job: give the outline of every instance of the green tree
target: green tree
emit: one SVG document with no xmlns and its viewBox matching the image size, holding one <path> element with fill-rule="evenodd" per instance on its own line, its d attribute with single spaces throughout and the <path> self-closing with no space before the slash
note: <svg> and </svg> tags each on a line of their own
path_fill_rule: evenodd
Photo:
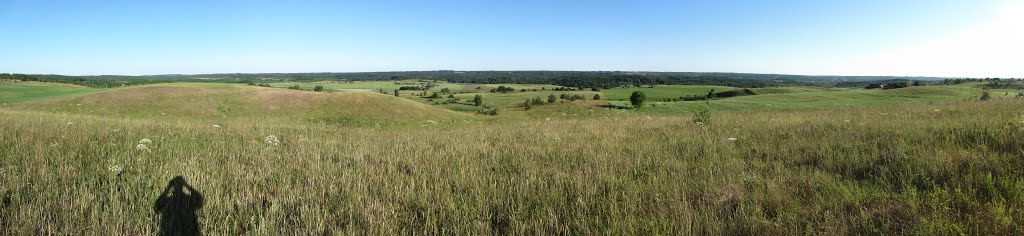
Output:
<svg viewBox="0 0 1024 236">
<path fill-rule="evenodd" d="M 527 99 L 524 103 L 524 108 L 525 110 L 529 110 L 531 109 L 533 104 L 531 100 L 529 99 Z"/>
<path fill-rule="evenodd" d="M 600 98 L 601 98 L 599 94 L 595 94 L 592 99 L 593 100 L 600 100 Z"/>
<path fill-rule="evenodd" d="M 554 94 L 550 94 L 548 97 L 548 103 L 553 103 L 557 101 L 557 97 Z"/>
<path fill-rule="evenodd" d="M 483 102 L 482 100 L 482 96 L 480 95 L 475 95 L 473 101 L 475 106 L 481 106 Z"/>
<path fill-rule="evenodd" d="M 634 91 L 630 97 L 630 101 L 632 105 L 636 108 L 641 108 L 646 101 L 646 94 L 640 91 Z"/>
<path fill-rule="evenodd" d="M 400 97 L 400 91 L 399 89 L 395 89 L 394 92 L 394 96 L 399 97 Z"/>
</svg>

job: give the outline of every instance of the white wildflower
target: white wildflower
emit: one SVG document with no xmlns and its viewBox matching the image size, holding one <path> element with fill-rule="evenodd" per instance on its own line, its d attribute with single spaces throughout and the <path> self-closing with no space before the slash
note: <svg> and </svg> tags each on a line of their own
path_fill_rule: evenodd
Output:
<svg viewBox="0 0 1024 236">
<path fill-rule="evenodd" d="M 435 124 L 436 122 L 432 120 L 427 120 L 427 123 Z"/>
<path fill-rule="evenodd" d="M 729 141 L 736 141 L 739 139 L 731 137 L 726 139 Z"/>
<path fill-rule="evenodd" d="M 704 125 L 704 123 L 699 121 L 694 123 L 698 124 L 696 125 Z"/>
<path fill-rule="evenodd" d="M 552 119 L 550 118 L 545 118 L 546 121 L 550 121 Z"/>
<path fill-rule="evenodd" d="M 68 122 L 67 125 L 72 125 L 75 123 L 72 122 Z"/>
<path fill-rule="evenodd" d="M 934 109 L 934 112 L 939 112 L 942 110 L 938 109 Z"/>
<path fill-rule="evenodd" d="M 148 150 L 148 148 L 146 144 L 139 143 L 141 144 L 137 144 L 135 147 L 137 150 L 142 151 Z"/>
<path fill-rule="evenodd" d="M 151 140 L 147 138 L 144 138 L 138 141 L 139 144 L 143 144 L 147 145 L 152 143 L 152 141 Z"/>
<path fill-rule="evenodd" d="M 646 119 L 652 119 L 652 117 L 650 116 L 646 116 Z"/>
<path fill-rule="evenodd" d="M 115 173 L 116 174 L 120 174 L 123 170 L 123 168 L 121 166 L 117 165 L 112 165 L 108 167 L 108 170 Z"/>
<path fill-rule="evenodd" d="M 277 145 L 280 143 L 278 137 L 277 137 L 274 135 L 270 135 L 264 138 L 265 142 L 269 143 L 267 144 Z"/>
<path fill-rule="evenodd" d="M 221 128 L 221 126 L 216 124 L 213 124 L 215 125 L 211 125 L 216 128 Z"/>
</svg>

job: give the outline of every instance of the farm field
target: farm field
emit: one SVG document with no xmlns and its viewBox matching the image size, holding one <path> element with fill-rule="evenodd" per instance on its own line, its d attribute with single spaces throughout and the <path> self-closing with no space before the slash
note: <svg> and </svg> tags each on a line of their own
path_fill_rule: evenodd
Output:
<svg viewBox="0 0 1024 236">
<path fill-rule="evenodd" d="M 604 89 L 600 91 L 455 92 L 461 104 L 436 104 L 412 93 L 393 96 L 394 82 L 372 81 L 355 83 L 273 83 L 271 88 L 232 83 L 164 83 L 99 90 L 54 83 L 0 83 L 6 104 L 0 110 L 0 234 L 155 234 L 166 213 L 158 211 L 164 191 L 180 185 L 203 197 L 186 203 L 202 233 L 213 235 L 258 234 L 700 234 L 983 234 L 1012 235 L 1024 232 L 1024 100 L 992 90 L 993 99 L 979 100 L 984 90 L 974 85 L 934 85 L 885 90 L 850 88 L 784 87 L 754 89 L 759 94 L 702 101 L 659 102 L 654 98 L 724 89 L 712 86 L 657 86 L 649 91 L 648 104 L 638 109 L 625 109 L 632 88 Z M 521 105 L 525 99 L 563 93 L 582 95 L 587 99 L 539 104 L 527 111 Z M 471 99 L 480 94 L 485 105 L 503 108 L 497 115 L 477 114 Z M 462 89 L 466 84 L 444 83 L 428 92 Z M 322 84 L 327 92 L 283 89 L 296 84 L 307 90 Z M 698 123 L 693 111 L 708 108 L 710 115 Z M 389 89 L 387 95 L 374 91 L 374 85 Z"/>
</svg>

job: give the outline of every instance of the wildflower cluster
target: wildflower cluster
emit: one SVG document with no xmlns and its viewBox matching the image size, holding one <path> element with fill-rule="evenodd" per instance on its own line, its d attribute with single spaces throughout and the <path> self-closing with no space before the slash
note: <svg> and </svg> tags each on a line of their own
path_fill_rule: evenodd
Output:
<svg viewBox="0 0 1024 236">
<path fill-rule="evenodd" d="M 112 165 L 108 167 L 108 170 L 114 173 L 115 174 L 120 174 L 123 170 L 123 168 L 121 166 L 117 165 Z"/>
<path fill-rule="evenodd" d="M 280 142 L 278 138 L 274 135 L 270 135 L 266 137 L 265 137 L 264 141 L 269 144 L 276 145 L 278 145 Z"/>
<path fill-rule="evenodd" d="M 135 148 L 138 150 L 143 151 L 149 150 L 147 145 L 151 144 L 152 142 L 151 140 L 147 138 L 144 138 L 140 140 L 139 139 L 138 143 Z"/>
</svg>

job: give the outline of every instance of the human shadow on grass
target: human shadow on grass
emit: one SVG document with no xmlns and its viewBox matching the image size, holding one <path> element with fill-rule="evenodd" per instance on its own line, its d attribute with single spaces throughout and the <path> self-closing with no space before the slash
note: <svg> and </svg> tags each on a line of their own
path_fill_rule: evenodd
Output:
<svg viewBox="0 0 1024 236">
<path fill-rule="evenodd" d="M 197 217 L 197 212 L 203 205 L 204 199 L 201 193 L 188 184 L 182 176 L 177 176 L 170 181 L 157 200 L 154 205 L 154 211 L 161 214 L 161 218 L 159 235 L 200 235 L 199 225 Z"/>
</svg>

